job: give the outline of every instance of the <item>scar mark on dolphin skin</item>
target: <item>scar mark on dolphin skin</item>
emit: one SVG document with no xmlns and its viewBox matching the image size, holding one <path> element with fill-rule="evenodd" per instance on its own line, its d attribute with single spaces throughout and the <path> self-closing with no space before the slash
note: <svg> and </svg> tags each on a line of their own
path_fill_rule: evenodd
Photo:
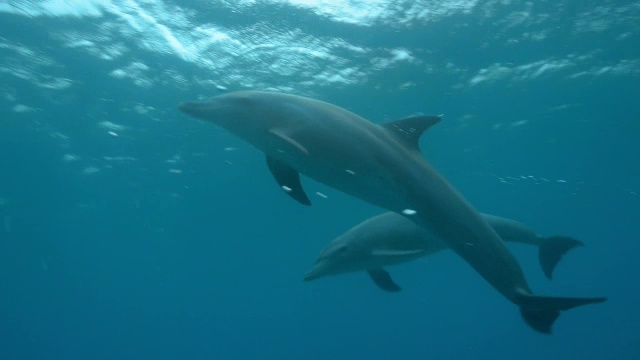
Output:
<svg viewBox="0 0 640 360">
<path fill-rule="evenodd" d="M 308 150 L 301 144 L 300 143 L 289 136 L 282 131 L 277 129 L 270 129 L 269 132 L 284 141 L 291 145 L 304 154 L 307 155 L 309 154 Z"/>
</svg>

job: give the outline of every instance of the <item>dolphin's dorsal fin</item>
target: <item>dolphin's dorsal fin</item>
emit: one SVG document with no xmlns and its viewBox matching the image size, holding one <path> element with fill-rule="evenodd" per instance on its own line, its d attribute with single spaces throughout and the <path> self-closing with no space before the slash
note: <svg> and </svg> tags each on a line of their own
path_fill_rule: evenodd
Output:
<svg viewBox="0 0 640 360">
<path fill-rule="evenodd" d="M 439 122 L 442 119 L 438 116 L 415 115 L 405 118 L 396 120 L 382 124 L 380 125 L 392 133 L 403 143 L 408 147 L 413 150 L 419 151 L 419 147 L 418 145 L 420 136 L 429 128 Z"/>
<path fill-rule="evenodd" d="M 401 290 L 401 289 L 393 280 L 390 276 L 389 273 L 382 268 L 374 268 L 376 269 L 371 269 L 367 271 L 369 276 L 378 287 L 383 290 L 389 292 L 397 292 Z"/>
<path fill-rule="evenodd" d="M 301 185 L 298 172 L 290 166 L 271 157 L 267 156 L 266 159 L 268 167 L 271 173 L 280 187 L 290 196 L 297 201 L 304 205 L 312 205 L 309 199 Z"/>
</svg>

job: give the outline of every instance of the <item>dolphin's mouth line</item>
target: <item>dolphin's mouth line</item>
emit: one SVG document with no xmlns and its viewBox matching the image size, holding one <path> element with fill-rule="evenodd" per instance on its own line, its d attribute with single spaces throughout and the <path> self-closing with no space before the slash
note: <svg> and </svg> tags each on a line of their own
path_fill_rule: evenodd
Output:
<svg viewBox="0 0 640 360">
<path fill-rule="evenodd" d="M 305 281 L 311 281 L 315 279 L 312 273 L 310 272 L 308 272 L 304 274 L 303 279 Z"/>
<path fill-rule="evenodd" d="M 315 267 L 314 267 L 303 275 L 303 280 L 306 281 L 310 281 L 320 278 L 318 277 L 322 277 L 319 274 L 319 270 Z"/>
</svg>

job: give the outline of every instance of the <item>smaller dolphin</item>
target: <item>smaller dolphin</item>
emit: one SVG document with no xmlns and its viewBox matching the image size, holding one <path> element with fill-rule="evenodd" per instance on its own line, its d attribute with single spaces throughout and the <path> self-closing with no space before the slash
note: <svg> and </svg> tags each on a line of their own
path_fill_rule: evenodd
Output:
<svg viewBox="0 0 640 360">
<path fill-rule="evenodd" d="M 323 249 L 314 266 L 304 277 L 306 282 L 326 276 L 359 271 L 366 271 L 377 286 L 386 291 L 393 292 L 402 290 L 384 269 L 384 267 L 406 262 L 447 249 L 446 243 L 428 229 L 420 226 L 405 217 L 393 212 L 388 212 L 366 220 L 335 239 Z M 584 245 L 581 241 L 568 237 L 561 236 L 541 237 L 523 224 L 516 221 L 486 214 L 482 215 L 503 240 L 539 246 L 539 261 L 545 275 L 550 279 L 557 264 L 565 253 L 575 247 Z"/>
</svg>

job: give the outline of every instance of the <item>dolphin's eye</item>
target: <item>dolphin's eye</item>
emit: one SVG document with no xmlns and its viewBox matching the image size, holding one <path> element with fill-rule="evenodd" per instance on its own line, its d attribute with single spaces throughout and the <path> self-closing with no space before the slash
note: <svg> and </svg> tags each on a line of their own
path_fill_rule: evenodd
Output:
<svg viewBox="0 0 640 360">
<path fill-rule="evenodd" d="M 338 248 L 338 252 L 342 253 L 346 252 L 347 248 L 346 244 L 345 246 L 342 246 Z"/>
</svg>

